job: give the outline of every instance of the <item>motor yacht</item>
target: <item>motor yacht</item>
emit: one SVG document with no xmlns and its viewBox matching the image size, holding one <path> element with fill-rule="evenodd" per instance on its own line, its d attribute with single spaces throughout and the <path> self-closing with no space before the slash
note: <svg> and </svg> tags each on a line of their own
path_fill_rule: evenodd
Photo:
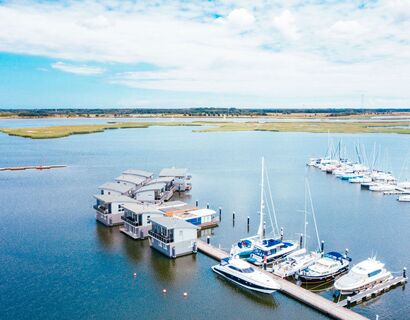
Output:
<svg viewBox="0 0 410 320">
<path fill-rule="evenodd" d="M 335 279 L 338 276 L 348 270 L 351 259 L 345 255 L 338 252 L 329 252 L 310 266 L 304 269 L 297 273 L 297 278 L 304 282 L 308 282 L 312 283 L 319 282 L 317 283 Z"/>
<path fill-rule="evenodd" d="M 399 196 L 397 200 L 401 202 L 410 202 L 410 195 L 403 195 Z"/>
<path fill-rule="evenodd" d="M 369 258 L 354 266 L 346 275 L 344 275 L 337 280 L 334 285 L 335 289 L 344 295 L 352 294 L 356 293 L 373 286 L 376 284 L 386 281 L 392 278 L 392 274 L 384 268 L 384 264 L 377 260 L 373 258 Z"/>
<path fill-rule="evenodd" d="M 272 278 L 261 271 L 255 268 L 244 260 L 237 258 L 225 258 L 227 259 L 222 259 L 220 264 L 211 267 L 214 272 L 221 276 L 238 285 L 253 291 L 270 294 L 280 289 L 280 284 Z"/>
</svg>

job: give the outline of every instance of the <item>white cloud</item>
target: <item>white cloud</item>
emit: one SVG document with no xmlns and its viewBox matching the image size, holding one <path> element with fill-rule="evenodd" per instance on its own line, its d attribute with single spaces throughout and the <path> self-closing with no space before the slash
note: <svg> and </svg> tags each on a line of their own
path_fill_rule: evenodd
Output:
<svg viewBox="0 0 410 320">
<path fill-rule="evenodd" d="M 227 18 L 228 22 L 241 27 L 248 27 L 252 25 L 255 21 L 254 17 L 250 12 L 243 8 L 238 8 L 240 9 L 235 9 L 228 14 Z"/>
<path fill-rule="evenodd" d="M 29 6 L 13 1 L 0 4 L 0 51 L 49 57 L 58 61 L 53 67 L 62 71 L 86 75 L 102 74 L 106 81 L 125 85 L 131 87 L 179 92 L 206 92 L 217 95 L 241 96 L 237 105 L 276 105 L 282 101 L 285 105 L 310 104 L 357 105 L 355 96 L 360 102 L 360 92 L 367 92 L 368 96 L 378 97 L 377 101 L 406 101 L 410 105 L 408 88 L 410 69 L 410 22 L 387 0 L 383 0 L 363 9 L 353 2 L 329 3 L 290 1 L 285 8 L 282 1 L 222 1 L 162 2 L 158 5 L 148 1 L 90 1 L 83 2 L 33 2 Z M 130 69 L 113 76 L 99 67 L 93 67 L 94 62 L 108 71 L 118 64 Z M 136 73 L 133 64 L 146 63 L 157 66 L 155 70 Z M 405 1 L 397 1 L 403 9 L 407 8 Z M 197 105 L 193 98 L 189 103 Z"/>
<path fill-rule="evenodd" d="M 276 16 L 274 16 L 273 21 L 274 24 L 277 29 L 287 38 L 293 40 L 295 40 L 299 38 L 299 36 L 295 21 L 295 17 L 294 16 L 290 11 L 286 9 L 280 15 Z"/>
<path fill-rule="evenodd" d="M 104 69 L 97 67 L 93 67 L 85 65 L 75 65 L 69 64 L 62 62 L 56 62 L 51 65 L 52 68 L 55 69 L 65 72 L 70 73 L 81 75 L 98 75 L 103 73 Z"/>
</svg>

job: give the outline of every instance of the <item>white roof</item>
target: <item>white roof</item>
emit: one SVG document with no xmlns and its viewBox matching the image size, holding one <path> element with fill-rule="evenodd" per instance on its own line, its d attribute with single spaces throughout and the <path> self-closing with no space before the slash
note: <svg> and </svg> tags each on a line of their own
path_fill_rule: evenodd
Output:
<svg viewBox="0 0 410 320">
<path fill-rule="evenodd" d="M 132 189 L 132 187 L 116 182 L 107 182 L 97 188 L 99 189 L 116 191 L 121 193 L 125 193 Z"/>
<path fill-rule="evenodd" d="M 154 213 L 158 214 L 163 215 L 163 212 L 159 211 L 157 208 L 157 206 L 152 205 L 148 205 L 140 203 L 127 203 L 121 206 L 125 207 L 124 208 L 135 213 L 144 213 L 144 212 Z"/>
<path fill-rule="evenodd" d="M 169 201 L 160 205 L 158 208 L 161 210 L 164 210 L 174 208 L 182 207 L 187 205 L 187 203 L 181 201 L 175 200 L 177 201 Z"/>
<path fill-rule="evenodd" d="M 160 173 L 159 172 L 159 177 L 185 177 L 188 173 L 188 169 L 186 168 L 177 168 L 173 167 L 171 168 L 166 168 L 162 169 Z"/>
<path fill-rule="evenodd" d="M 202 217 L 211 215 L 216 214 L 216 211 L 212 210 L 213 209 L 209 209 L 203 208 L 205 209 L 192 210 L 187 212 L 190 214 L 196 215 L 198 217 Z"/>
<path fill-rule="evenodd" d="M 158 216 L 151 218 L 151 221 L 164 227 L 167 229 L 198 229 L 198 227 L 192 224 L 180 219 L 174 217 Z"/>
<path fill-rule="evenodd" d="M 352 271 L 359 274 L 367 274 L 373 271 L 378 269 L 382 269 L 384 266 L 384 264 L 374 259 L 370 258 L 359 263 L 352 268 Z"/>
<path fill-rule="evenodd" d="M 145 171 L 143 170 L 133 169 L 129 169 L 123 172 L 124 175 L 134 175 L 143 177 L 148 178 L 149 178 L 154 175 L 153 174 L 152 172 Z"/>
<path fill-rule="evenodd" d="M 108 203 L 118 202 L 125 203 L 139 203 L 138 201 L 132 198 L 128 197 L 124 195 L 94 195 L 95 198 L 103 202 Z"/>
<path fill-rule="evenodd" d="M 172 182 L 175 178 L 174 176 L 170 177 L 162 177 L 154 179 L 148 182 L 146 185 L 149 185 L 157 183 L 168 183 Z"/>
<path fill-rule="evenodd" d="M 166 185 L 166 183 L 162 182 L 158 183 L 156 183 L 144 186 L 137 190 L 136 193 L 140 193 L 140 192 L 160 190 L 164 188 Z"/>
<path fill-rule="evenodd" d="M 116 181 L 120 181 L 132 183 L 136 185 L 139 185 L 143 183 L 146 179 L 145 177 L 136 176 L 134 175 L 120 175 L 119 177 L 115 178 Z"/>
</svg>

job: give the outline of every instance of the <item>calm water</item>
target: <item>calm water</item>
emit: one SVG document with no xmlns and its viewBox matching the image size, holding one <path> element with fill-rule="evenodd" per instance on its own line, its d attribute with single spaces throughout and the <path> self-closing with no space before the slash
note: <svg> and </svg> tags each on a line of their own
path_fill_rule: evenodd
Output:
<svg viewBox="0 0 410 320">
<path fill-rule="evenodd" d="M 197 198 L 203 206 L 208 202 L 215 208 L 223 207 L 222 223 L 212 234 L 211 242 L 228 249 L 236 239 L 247 235 L 246 217 L 251 216 L 251 234 L 257 232 L 260 158 L 263 154 L 268 164 L 271 184 L 279 221 L 288 237 L 296 237 L 302 231 L 304 198 L 304 176 L 309 177 L 321 238 L 325 240 L 327 249 L 343 250 L 349 248 L 355 263 L 375 254 L 393 271 L 400 271 L 404 265 L 410 268 L 410 205 L 397 202 L 395 196 L 390 197 L 363 191 L 358 187 L 340 181 L 315 169 L 306 169 L 305 162 L 309 156 L 323 154 L 326 150 L 327 134 L 250 132 L 222 133 L 192 133 L 189 127 L 154 127 L 146 129 L 111 130 L 107 132 L 52 140 L 34 140 L 0 135 L 0 166 L 32 164 L 68 164 L 68 168 L 49 171 L 0 172 L 0 220 L 0 306 L 2 319 L 79 319 L 88 318 L 111 319 L 147 318 L 176 319 L 220 319 L 317 319 L 326 317 L 277 292 L 273 297 L 247 292 L 215 276 L 209 268 L 216 262 L 201 254 L 170 260 L 150 249 L 148 241 L 132 241 L 115 228 L 109 229 L 99 225 L 94 221 L 93 198 L 97 186 L 112 179 L 128 168 L 140 168 L 158 172 L 161 168 L 172 165 L 190 168 L 193 178 L 193 190 L 184 200 L 193 203 Z M 407 319 L 410 312 L 410 290 L 397 288 L 370 302 L 353 309 L 373 319 L 377 314 L 383 319 Z M 410 144 L 409 135 L 331 135 L 336 139 L 342 138 L 349 146 L 360 140 L 370 150 L 375 142 L 389 151 L 391 167 L 398 173 Z M 14 126 L 26 125 L 27 120 L 13 121 Z M 30 121 L 31 125 L 45 125 L 44 120 Z M 10 121 L 1 120 L 0 127 L 10 126 Z M 236 211 L 236 225 L 232 224 L 232 211 Z M 315 235 L 311 232 L 310 245 L 314 245 Z M 167 288 L 168 294 L 162 295 L 162 288 Z M 189 294 L 186 299 L 182 295 L 185 290 Z M 328 297 L 332 292 L 321 292 Z"/>
</svg>

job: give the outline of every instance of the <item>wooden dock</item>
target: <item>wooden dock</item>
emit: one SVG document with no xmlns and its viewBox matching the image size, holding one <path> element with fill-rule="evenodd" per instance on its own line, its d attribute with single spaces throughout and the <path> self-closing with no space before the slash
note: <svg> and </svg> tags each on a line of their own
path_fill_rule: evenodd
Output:
<svg viewBox="0 0 410 320">
<path fill-rule="evenodd" d="M 335 319 L 346 320 L 365 320 L 367 318 L 329 300 L 321 296 L 296 285 L 269 272 L 263 271 L 269 276 L 279 283 L 281 287 L 281 292 L 309 306 L 326 315 Z M 197 243 L 197 247 L 199 251 L 219 261 L 221 259 L 230 256 L 227 252 L 208 244 L 203 241 L 198 239 Z"/>
<path fill-rule="evenodd" d="M 378 284 L 373 287 L 366 290 L 357 294 L 350 296 L 346 299 L 338 303 L 339 306 L 346 307 L 346 306 L 350 307 L 351 305 L 360 303 L 371 299 L 378 295 L 379 295 L 389 290 L 394 287 L 399 285 L 403 285 L 407 282 L 407 278 L 401 277 L 396 277 L 386 282 Z"/>
<path fill-rule="evenodd" d="M 32 170 L 45 170 L 59 168 L 63 168 L 67 166 L 65 165 L 38 165 L 36 166 L 26 166 L 8 167 L 2 167 L 1 166 L 0 171 L 13 171 Z"/>
</svg>

